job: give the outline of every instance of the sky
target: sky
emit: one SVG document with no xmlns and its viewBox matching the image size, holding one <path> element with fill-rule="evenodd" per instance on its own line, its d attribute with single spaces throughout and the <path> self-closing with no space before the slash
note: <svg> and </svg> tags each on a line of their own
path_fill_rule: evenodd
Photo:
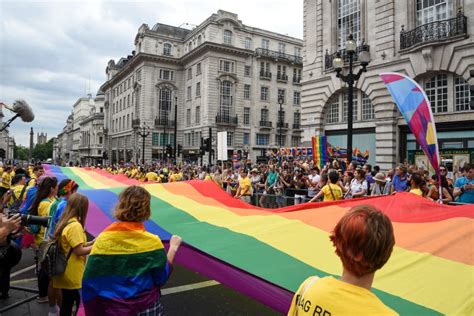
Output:
<svg viewBox="0 0 474 316">
<path fill-rule="evenodd" d="M 299 38 L 303 37 L 303 1 L 271 0 L 252 0 L 224 1 L 220 0 L 128 1 L 115 0 L 107 1 L 44 1 L 0 0 L 0 101 L 9 104 L 18 99 L 23 99 L 31 106 L 35 115 L 35 120 L 31 123 L 26 123 L 18 119 L 13 122 L 10 129 L 10 135 L 14 137 L 17 145 L 29 146 L 29 129 L 34 127 L 36 144 L 36 132 L 46 132 L 49 138 L 54 137 L 61 132 L 76 100 L 90 92 L 94 96 L 98 89 L 105 81 L 105 68 L 110 59 L 116 60 L 131 53 L 135 36 L 141 24 L 146 23 L 151 27 L 158 22 L 174 26 L 190 27 L 182 24 L 198 25 L 220 9 L 236 13 L 241 21 L 246 25 L 260 28 Z M 4 110 L 4 122 L 12 116 L 11 112 Z"/>
</svg>

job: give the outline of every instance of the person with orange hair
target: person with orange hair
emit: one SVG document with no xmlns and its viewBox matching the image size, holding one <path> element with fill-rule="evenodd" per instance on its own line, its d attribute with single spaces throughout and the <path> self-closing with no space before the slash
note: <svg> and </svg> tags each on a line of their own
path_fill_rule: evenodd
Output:
<svg viewBox="0 0 474 316">
<path fill-rule="evenodd" d="M 343 266 L 342 276 L 338 279 L 331 276 L 320 278 L 313 276 L 305 280 L 294 295 L 288 315 L 397 315 L 397 313 L 388 307 L 370 290 L 374 279 L 375 272 L 384 266 L 390 257 L 395 243 L 393 229 L 390 219 L 383 213 L 371 205 L 359 205 L 354 207 L 340 219 L 330 237 Z"/>
</svg>

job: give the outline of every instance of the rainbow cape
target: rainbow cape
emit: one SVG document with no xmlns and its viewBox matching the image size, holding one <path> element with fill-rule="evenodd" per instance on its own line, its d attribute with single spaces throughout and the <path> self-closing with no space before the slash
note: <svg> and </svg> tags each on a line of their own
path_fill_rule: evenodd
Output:
<svg viewBox="0 0 474 316">
<path fill-rule="evenodd" d="M 152 216 L 144 227 L 150 232 L 156 234 L 164 241 L 169 240 L 171 233 L 180 235 L 186 243 L 180 249 L 175 259 L 177 263 L 218 281 L 283 313 L 288 311 L 293 293 L 308 276 L 339 276 L 343 270 L 328 235 L 342 215 L 355 205 L 363 203 L 372 204 L 386 213 L 393 222 L 396 240 L 396 245 L 389 261 L 375 276 L 373 291 L 383 302 L 402 315 L 431 315 L 442 314 L 473 315 L 474 308 L 474 205 L 456 206 L 441 205 L 409 193 L 401 193 L 389 196 L 355 200 L 319 203 L 310 203 L 273 210 L 260 209 L 232 198 L 210 181 L 192 181 L 164 184 L 142 184 L 152 194 Z M 72 178 L 79 183 L 81 191 L 90 198 L 90 206 L 86 229 L 95 236 L 113 222 L 112 211 L 117 200 L 117 195 L 125 186 L 140 183 L 120 175 L 111 175 L 102 170 L 46 166 L 47 174 Z"/>
<path fill-rule="evenodd" d="M 84 308 L 87 315 L 136 315 L 154 304 L 160 295 L 157 286 L 163 285 L 169 277 L 170 269 L 164 247 L 158 236 L 145 231 L 144 225 L 140 223 L 115 222 L 111 224 L 97 237 L 87 263 L 83 279 L 82 291 Z"/>
</svg>

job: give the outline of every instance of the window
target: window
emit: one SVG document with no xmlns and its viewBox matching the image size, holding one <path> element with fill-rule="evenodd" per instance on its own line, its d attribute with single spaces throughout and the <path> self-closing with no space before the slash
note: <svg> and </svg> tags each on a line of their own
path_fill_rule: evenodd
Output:
<svg viewBox="0 0 474 316">
<path fill-rule="evenodd" d="M 301 97 L 301 93 L 296 91 L 294 91 L 293 100 L 293 105 L 300 105 Z"/>
<path fill-rule="evenodd" d="M 275 143 L 280 146 L 285 146 L 286 135 L 281 135 L 281 137 L 279 134 L 275 135 Z"/>
<path fill-rule="evenodd" d="M 173 80 L 173 78 L 174 72 L 170 70 L 160 69 L 160 79 L 163 80 Z"/>
<path fill-rule="evenodd" d="M 284 54 L 286 49 L 286 45 L 283 43 L 279 43 L 278 46 L 278 51 L 280 54 Z"/>
<path fill-rule="evenodd" d="M 233 73 L 234 71 L 234 62 L 229 61 L 225 60 L 221 60 L 220 63 L 220 71 Z"/>
<path fill-rule="evenodd" d="M 227 131 L 227 145 L 228 147 L 232 147 L 233 145 L 233 140 L 234 136 L 233 134 L 235 133 Z"/>
<path fill-rule="evenodd" d="M 250 94 L 251 86 L 247 84 L 245 84 L 244 87 L 244 99 L 245 99 L 249 100 L 250 98 Z"/>
<path fill-rule="evenodd" d="M 198 63 L 196 66 L 196 75 L 200 75 L 201 73 L 201 63 Z"/>
<path fill-rule="evenodd" d="M 195 112 L 195 122 L 196 124 L 200 124 L 200 106 L 197 106 Z"/>
<path fill-rule="evenodd" d="M 101 136 L 99 136 L 99 144 L 102 144 L 103 142 L 103 137 Z"/>
<path fill-rule="evenodd" d="M 248 77 L 250 76 L 251 67 L 246 65 L 244 71 L 244 75 Z"/>
<path fill-rule="evenodd" d="M 278 103 L 280 103 L 280 99 L 284 100 L 283 101 L 283 103 L 286 103 L 286 90 L 284 89 L 278 89 Z"/>
<path fill-rule="evenodd" d="M 345 122 L 347 121 L 348 113 L 348 98 L 347 93 L 343 93 L 343 97 L 342 116 L 342 121 Z M 358 108 L 357 110 L 358 101 L 357 94 L 354 94 L 353 103 L 353 121 L 355 121 L 357 120 Z"/>
<path fill-rule="evenodd" d="M 250 49 L 248 50 L 252 49 L 252 39 L 248 37 L 246 37 L 245 40 L 245 49 Z"/>
<path fill-rule="evenodd" d="M 278 111 L 277 121 L 278 125 L 280 123 L 284 124 L 285 120 L 285 111 L 281 110 L 283 111 Z"/>
<path fill-rule="evenodd" d="M 193 46 L 192 47 L 192 43 L 191 41 L 188 45 L 188 52 L 192 50 Z"/>
<path fill-rule="evenodd" d="M 126 128 L 130 128 L 130 116 L 131 115 L 127 114 L 126 127 Z"/>
<path fill-rule="evenodd" d="M 372 103 L 368 96 L 364 93 L 362 93 L 362 120 L 370 120 L 374 119 L 375 115 L 374 114 L 374 108 Z"/>
<path fill-rule="evenodd" d="M 300 83 L 301 79 L 301 69 L 299 68 L 294 68 L 293 71 L 293 83 Z"/>
<path fill-rule="evenodd" d="M 261 146 L 265 146 L 269 144 L 269 135 L 267 134 L 256 134 L 256 145 Z"/>
<path fill-rule="evenodd" d="M 191 86 L 188 86 L 187 89 L 187 100 L 190 100 L 191 98 L 191 94 L 192 94 L 191 90 Z"/>
<path fill-rule="evenodd" d="M 294 147 L 299 147 L 300 145 L 300 136 L 292 136 L 291 139 L 291 146 Z"/>
<path fill-rule="evenodd" d="M 166 89 L 160 89 L 159 96 L 159 114 L 160 120 L 163 120 L 163 123 L 168 117 L 168 115 L 171 110 L 171 91 L 172 90 L 164 88 Z"/>
<path fill-rule="evenodd" d="M 270 72 L 270 63 L 268 62 L 261 62 L 260 67 L 261 75 L 266 72 Z"/>
<path fill-rule="evenodd" d="M 249 145 L 250 143 L 250 133 L 243 133 L 243 144 L 245 145 Z"/>
<path fill-rule="evenodd" d="M 345 43 L 349 35 L 352 34 L 356 42 L 359 42 L 361 38 L 360 29 L 360 0 L 338 0 L 337 6 L 338 8 L 337 16 L 338 38 L 338 48 L 341 49 L 345 48 Z"/>
<path fill-rule="evenodd" d="M 433 77 L 425 83 L 425 91 L 428 98 L 430 102 L 433 113 L 440 113 L 447 112 L 448 106 L 448 93 L 447 74 L 441 74 Z"/>
<path fill-rule="evenodd" d="M 201 95 L 200 90 L 201 84 L 202 83 L 198 82 L 196 84 L 196 97 L 200 97 Z"/>
<path fill-rule="evenodd" d="M 159 138 L 160 134 L 155 132 L 153 132 L 152 135 L 152 146 L 159 146 Z"/>
<path fill-rule="evenodd" d="M 186 112 L 186 126 L 190 126 L 191 124 L 191 109 L 187 109 Z"/>
<path fill-rule="evenodd" d="M 249 125 L 250 123 L 250 108 L 246 107 L 244 108 L 243 123 L 245 125 Z"/>
<path fill-rule="evenodd" d="M 268 39 L 262 39 L 261 45 L 263 49 L 269 49 L 269 43 L 270 43 Z"/>
<path fill-rule="evenodd" d="M 261 87 L 261 100 L 264 101 L 268 101 L 269 99 L 269 88 L 267 87 Z"/>
<path fill-rule="evenodd" d="M 469 83 L 464 80 L 461 76 L 455 76 L 454 80 L 455 86 L 455 111 L 461 111 L 474 110 L 474 93 L 472 96 L 470 92 L 470 87 Z M 470 102 L 473 104 L 470 106 Z"/>
<path fill-rule="evenodd" d="M 165 43 L 163 47 L 163 55 L 167 56 L 171 56 L 171 51 L 172 47 L 171 44 L 167 43 Z"/>
<path fill-rule="evenodd" d="M 295 47 L 294 50 L 294 55 L 298 57 L 301 57 L 301 48 L 297 47 Z"/>
<path fill-rule="evenodd" d="M 451 16 L 450 11 L 449 13 L 451 7 L 448 0 L 416 0 L 417 18 L 417 26 L 437 21 L 444 20 Z"/>
<path fill-rule="evenodd" d="M 229 30 L 225 30 L 224 33 L 224 44 L 231 45 L 232 45 L 232 32 Z"/>
<path fill-rule="evenodd" d="M 337 97 L 333 99 L 332 102 L 327 105 L 326 114 L 325 112 L 326 123 L 335 123 L 339 122 L 339 102 L 338 97 Z"/>
<path fill-rule="evenodd" d="M 269 113 L 268 109 L 261 109 L 261 121 L 264 122 L 268 122 L 268 113 Z"/>
<path fill-rule="evenodd" d="M 220 106 L 219 113 L 222 119 L 226 120 L 227 119 L 231 120 L 230 119 L 231 113 L 232 115 L 233 97 L 232 92 L 233 86 L 232 82 L 228 81 L 222 81 L 220 87 Z"/>
<path fill-rule="evenodd" d="M 277 65 L 277 79 L 280 80 L 287 80 L 286 71 L 286 67 L 287 66 Z"/>
<path fill-rule="evenodd" d="M 192 78 L 192 68 L 189 68 L 187 72 L 187 78 L 188 80 Z"/>
<path fill-rule="evenodd" d="M 293 119 L 294 117 L 293 123 L 294 125 L 299 126 L 300 124 L 300 114 L 299 112 L 295 112 L 294 115 Z"/>
</svg>

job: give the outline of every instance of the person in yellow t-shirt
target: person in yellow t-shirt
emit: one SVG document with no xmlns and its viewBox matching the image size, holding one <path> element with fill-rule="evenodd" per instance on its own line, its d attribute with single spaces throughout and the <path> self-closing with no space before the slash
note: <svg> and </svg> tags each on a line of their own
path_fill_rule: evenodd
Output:
<svg viewBox="0 0 474 316">
<path fill-rule="evenodd" d="M 321 196 L 323 197 L 323 201 L 330 201 L 341 200 L 343 196 L 342 188 L 338 185 L 337 184 L 337 183 L 339 179 L 339 174 L 337 171 L 333 170 L 329 173 L 328 179 L 329 177 L 327 184 L 323 186 L 321 190 L 309 201 L 312 202 L 319 200 Z"/>
<path fill-rule="evenodd" d="M 411 175 L 410 184 L 410 190 L 409 192 L 417 195 L 422 197 L 423 196 L 423 192 L 421 189 L 421 185 L 423 180 L 421 176 L 417 173 L 415 173 Z"/>
<path fill-rule="evenodd" d="M 26 188 L 24 191 L 26 180 L 25 175 L 21 174 L 20 174 L 13 176 L 11 190 L 13 194 L 9 202 L 9 206 L 13 206 L 11 205 L 16 201 L 18 201 L 21 206 L 21 202 L 25 199 L 26 195 Z M 23 196 L 22 194 L 23 191 Z"/>
<path fill-rule="evenodd" d="M 301 284 L 294 296 L 288 312 L 288 316 L 297 315 L 399 315 L 395 311 L 386 306 L 371 290 L 375 272 L 384 266 L 390 257 L 395 243 L 393 229 L 390 219 L 383 213 L 371 205 L 358 205 L 349 210 L 339 221 L 330 237 L 343 266 L 342 276 L 338 279 L 331 276 L 320 278 L 314 276 L 307 279 Z M 353 252 L 357 250 L 357 261 L 353 257 Z"/>
<path fill-rule="evenodd" d="M 82 286 L 82 280 L 85 268 L 86 257 L 91 251 L 93 242 L 87 242 L 84 229 L 88 208 L 88 198 L 79 193 L 74 193 L 69 198 L 64 212 L 59 222 L 54 236 L 60 241 L 60 247 L 62 252 L 68 258 L 65 273 L 52 277 L 53 288 L 62 290 L 62 302 L 60 307 L 61 315 L 72 315 L 72 310 L 75 303 L 77 311 L 80 301 L 80 295 L 79 291 Z"/>
<path fill-rule="evenodd" d="M 236 192 L 235 198 L 238 198 L 243 201 L 250 204 L 250 200 L 252 192 L 251 180 L 248 176 L 246 169 L 242 169 L 240 173 L 241 178 L 239 181 L 239 185 Z"/>
<path fill-rule="evenodd" d="M 0 186 L 0 197 L 4 195 L 3 194 L 9 190 L 11 186 L 11 182 L 12 178 L 11 173 L 12 168 L 10 166 L 6 166 L 8 167 L 5 167 L 3 172 L 2 174 Z"/>
<path fill-rule="evenodd" d="M 28 182 L 28 188 L 34 187 L 36 184 L 37 179 L 44 175 L 44 170 L 43 166 L 39 165 L 40 166 L 36 166 L 33 168 L 33 172 L 31 177 L 29 181 Z"/>
<path fill-rule="evenodd" d="M 148 171 L 150 172 L 146 173 L 145 177 L 145 181 L 151 182 L 155 182 L 159 180 L 157 173 L 153 171 Z"/>
</svg>

